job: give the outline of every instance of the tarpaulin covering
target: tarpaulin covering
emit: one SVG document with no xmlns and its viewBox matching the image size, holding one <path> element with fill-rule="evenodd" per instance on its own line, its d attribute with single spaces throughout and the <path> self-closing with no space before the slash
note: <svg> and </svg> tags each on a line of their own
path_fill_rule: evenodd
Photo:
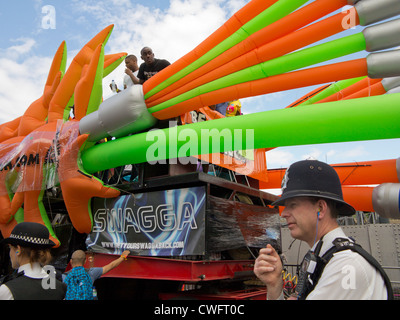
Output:
<svg viewBox="0 0 400 320">
<path fill-rule="evenodd" d="M 11 193 L 38 190 L 44 190 L 56 186 L 59 182 L 78 174 L 77 169 L 77 156 L 79 149 L 75 142 L 79 133 L 79 129 L 77 123 L 63 124 L 61 120 L 53 124 L 55 125 L 42 130 L 34 131 L 28 135 L 18 144 L 12 144 L 4 143 L 0 144 L 0 153 L 3 154 L 0 161 L 0 169 L 3 175 L 7 175 L 8 189 Z M 60 167 L 60 157 L 63 157 L 62 165 Z M 2 196 L 6 190 L 2 189 Z"/>
<path fill-rule="evenodd" d="M 207 243 L 209 252 L 215 252 L 246 247 L 259 248 L 263 248 L 269 243 L 279 251 L 281 242 L 280 225 L 280 217 L 276 213 L 276 209 L 248 204 L 210 196 L 209 199 L 209 210 L 207 216 Z"/>
</svg>

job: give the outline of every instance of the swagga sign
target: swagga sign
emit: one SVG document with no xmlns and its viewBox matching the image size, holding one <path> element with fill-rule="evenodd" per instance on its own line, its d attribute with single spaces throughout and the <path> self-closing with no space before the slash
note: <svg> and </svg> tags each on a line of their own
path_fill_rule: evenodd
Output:
<svg viewBox="0 0 400 320">
<path fill-rule="evenodd" d="M 125 195 L 112 199 L 105 199 L 95 198 L 93 202 L 93 228 L 92 233 L 88 235 L 87 242 L 88 248 L 96 252 L 102 253 L 119 254 L 124 250 L 130 250 L 132 254 L 147 256 L 203 255 L 205 251 L 205 204 L 206 196 L 205 187 L 192 187 L 189 188 L 166 190 L 137 194 Z"/>
</svg>

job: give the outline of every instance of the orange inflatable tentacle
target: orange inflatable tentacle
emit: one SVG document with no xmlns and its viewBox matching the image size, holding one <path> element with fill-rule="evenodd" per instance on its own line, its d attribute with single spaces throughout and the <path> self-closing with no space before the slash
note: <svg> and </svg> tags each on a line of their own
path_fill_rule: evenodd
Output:
<svg viewBox="0 0 400 320">
<path fill-rule="evenodd" d="M 390 183 L 396 183 L 399 181 L 397 176 L 396 165 L 396 160 L 384 160 L 380 161 L 373 161 L 356 163 L 340 164 L 332 165 L 338 174 L 342 182 L 343 199 L 359 211 L 374 212 L 372 200 L 372 194 L 374 187 L 369 185 L 373 184 Z M 260 181 L 260 189 L 274 189 L 281 188 L 281 183 L 286 169 L 276 169 L 274 170 L 268 170 L 268 182 Z"/>
<path fill-rule="evenodd" d="M 35 165 L 25 165 L 21 173 L 23 178 L 11 202 L 11 208 L 13 216 L 23 204 L 24 214 L 24 221 L 35 222 L 45 225 L 49 230 L 51 239 L 56 243 L 57 248 L 60 244 L 60 243 L 51 227 L 51 225 L 42 202 L 43 191 L 43 184 L 44 174 L 43 163 L 41 162 Z M 41 132 L 43 135 L 39 134 L 42 138 L 33 139 L 24 151 L 27 154 L 38 154 L 39 159 L 44 159 L 53 141 L 52 137 L 55 133 L 54 124 L 49 124 L 39 128 L 40 131 L 36 130 L 35 132 Z"/>
<path fill-rule="evenodd" d="M 313 97 L 315 95 L 330 87 L 331 84 L 325 84 L 313 90 L 295 101 L 289 105 L 284 108 L 290 108 L 295 107 L 299 105 Z"/>
<path fill-rule="evenodd" d="M 345 5 L 347 0 L 335 1 L 337 0 L 320 0 L 312 3 L 300 9 L 251 35 L 241 43 L 231 48 L 211 61 L 146 100 L 146 106 L 151 107 L 177 96 L 199 86 L 232 73 L 262 62 L 278 57 L 338 33 L 344 31 L 343 22 L 344 13 L 340 13 L 309 26 L 304 27 L 306 25 Z M 292 32 L 302 27 L 298 32 Z"/>
<path fill-rule="evenodd" d="M 342 185 L 362 185 L 379 184 L 389 182 L 399 183 L 396 167 L 396 159 L 390 159 L 388 160 L 367 161 L 355 163 L 351 163 L 333 164 L 334 169 L 338 172 Z"/>
<path fill-rule="evenodd" d="M 396 159 L 387 160 L 367 161 L 355 163 L 351 163 L 331 164 L 338 174 L 341 182 L 343 186 L 354 185 L 372 185 L 386 183 L 398 183 L 399 181 L 396 168 Z M 268 182 L 260 182 L 260 189 L 273 189 L 281 187 L 281 182 L 285 174 L 286 168 L 284 169 L 274 169 L 268 170 Z"/>
<path fill-rule="evenodd" d="M 354 207 L 358 211 L 371 212 L 375 211 L 373 207 L 372 198 L 372 194 L 374 187 L 357 187 L 343 186 L 342 188 L 344 201 L 345 201 Z"/>
<path fill-rule="evenodd" d="M 359 59 L 302 70 L 292 72 L 240 84 L 210 92 L 185 101 L 174 106 L 172 110 L 169 108 L 152 113 L 152 115 L 159 119 L 168 119 L 189 111 L 198 109 L 205 105 L 211 105 L 241 98 L 266 94 L 324 83 L 329 83 L 340 80 L 354 78 L 367 75 L 368 73 L 366 59 Z"/>
<path fill-rule="evenodd" d="M 51 122 L 63 119 L 64 114 L 64 110 L 74 93 L 75 87 L 81 76 L 84 65 L 89 64 L 96 48 L 101 44 L 107 41 L 113 28 L 113 24 L 104 29 L 99 33 L 82 48 L 80 52 L 76 55 L 61 82 L 59 91 L 57 90 L 50 104 L 49 108 L 48 121 Z"/>
<path fill-rule="evenodd" d="M 11 202 L 11 212 L 13 216 L 23 205 L 24 215 L 24 221 L 30 221 L 40 223 L 47 226 L 51 235 L 52 240 L 59 246 L 59 241 L 57 240 L 42 202 L 44 171 L 44 161 L 53 142 L 56 130 L 57 123 L 51 123 L 42 126 L 34 131 L 23 140 L 27 143 L 21 152 L 26 156 L 33 155 L 37 156 L 38 162 L 34 162 L 29 165 L 27 164 L 18 166 L 19 173 L 22 177 L 17 190 Z M 16 153 L 14 161 L 14 166 L 16 161 L 21 155 Z M 17 137 L 22 139 L 24 137 Z"/>
<path fill-rule="evenodd" d="M 120 193 L 118 190 L 106 187 L 98 180 L 94 177 L 81 174 L 81 176 L 62 181 L 61 186 L 67 210 L 68 210 L 71 221 L 77 231 L 81 233 L 90 233 L 92 226 L 92 219 L 90 209 L 90 201 L 92 197 L 110 198 L 117 197 Z"/>
<path fill-rule="evenodd" d="M 0 225 L 5 224 L 9 222 L 13 215 L 11 205 L 11 201 L 7 184 L 7 178 L 11 169 L 5 162 L 4 166 L 0 172 Z M 15 137 L 10 139 L 9 139 L 4 142 L 0 145 L 0 158 L 5 159 L 6 157 L 9 158 L 9 153 L 13 151 L 18 144 L 23 140 L 23 137 Z"/>
<path fill-rule="evenodd" d="M 78 82 L 75 88 L 74 94 L 75 108 L 75 118 L 78 120 L 82 119 L 87 113 L 92 92 L 98 88 L 94 88 L 94 85 L 98 69 L 99 61 L 101 58 L 102 49 L 102 45 L 100 44 L 95 51 L 89 65 L 86 65 L 83 69 L 81 78 Z M 101 100 L 101 94 L 99 94 L 98 105 L 100 104 Z M 101 71 L 103 70 L 103 66 L 100 67 Z"/>
<path fill-rule="evenodd" d="M 143 85 L 143 92 L 145 94 L 158 85 L 176 73 L 189 65 L 195 61 L 231 35 L 241 27 L 262 12 L 275 3 L 278 0 L 253 0 L 236 13 L 223 25 L 194 49 L 190 52 L 148 80 Z"/>
<path fill-rule="evenodd" d="M 110 198 L 118 196 L 120 193 L 118 190 L 104 186 L 102 182 L 94 177 L 79 170 L 77 158 L 78 159 L 79 152 L 89 135 L 81 135 L 69 145 L 63 142 L 63 139 L 69 140 L 70 128 L 73 130 L 78 130 L 78 122 L 74 121 L 70 121 L 70 123 L 64 128 L 60 138 L 61 154 L 60 152 L 59 163 L 60 185 L 62 190 L 64 201 L 72 223 L 77 231 L 81 233 L 90 233 L 92 226 L 92 215 L 90 209 L 90 200 L 94 197 Z"/>
<path fill-rule="evenodd" d="M 104 71 L 103 75 L 104 77 L 106 76 L 115 69 L 116 65 L 119 65 L 123 58 L 124 60 L 127 55 L 127 53 L 126 52 L 123 52 L 115 54 L 104 55 Z"/>
<path fill-rule="evenodd" d="M 383 79 L 374 79 L 367 77 L 365 77 L 365 78 L 345 88 L 339 92 L 320 100 L 319 103 L 331 102 L 340 100 L 344 99 L 349 96 L 374 84 L 381 81 Z"/>
<path fill-rule="evenodd" d="M 45 90 L 43 97 L 43 105 L 47 112 L 46 115 L 47 116 L 50 103 L 61 81 L 63 74 L 60 70 L 56 75 L 54 79 L 53 83 L 49 88 L 48 90 Z"/>
<path fill-rule="evenodd" d="M 67 53 L 66 43 L 64 40 L 60 45 L 56 52 L 51 65 L 48 77 L 46 82 L 44 91 L 46 91 L 46 87 L 51 87 L 53 84 L 54 80 L 60 71 L 65 74 L 65 66 L 64 64 Z"/>
<path fill-rule="evenodd" d="M 8 223 L 6 224 L 0 224 L 0 231 L 3 237 L 4 238 L 8 238 L 10 235 L 13 229 L 17 223 L 17 221 L 13 219 Z"/>
<path fill-rule="evenodd" d="M 18 130 L 19 126 L 22 116 L 13 120 L 0 125 L 0 142 L 2 142 L 14 137 L 16 137 L 18 134 Z"/>
<path fill-rule="evenodd" d="M 44 190 L 33 190 L 29 191 L 25 191 L 24 202 L 24 222 L 34 222 L 39 223 L 45 226 L 49 229 L 50 234 L 50 238 L 55 244 L 55 248 L 60 247 L 60 241 L 56 237 L 54 231 L 52 230 L 50 222 L 46 213 L 42 202 L 43 194 Z"/>
<path fill-rule="evenodd" d="M 12 198 L 11 209 L 11 215 L 15 215 L 18 210 L 23 206 L 24 202 L 24 192 L 19 192 L 17 191 L 14 195 L 13 200 Z"/>
<path fill-rule="evenodd" d="M 0 225 L 8 223 L 12 217 L 11 208 L 11 203 L 8 194 L 4 194 L 6 195 L 0 195 L 0 207 L 1 211 L 0 218 Z M 4 193 L 4 190 L 0 190 L 1 193 Z M 0 188 L 3 189 L 3 187 Z"/>
<path fill-rule="evenodd" d="M 109 55 L 104 62 L 103 44 L 107 41 L 113 26 L 109 26 L 89 41 L 73 60 L 66 74 L 62 78 L 65 59 L 65 42 L 61 45 L 53 61 L 44 90 L 43 96 L 32 104 L 25 113 L 23 117 L 19 118 L 0 127 L 0 136 L 11 149 L 16 147 L 10 144 L 15 140 L 20 143 L 25 137 L 19 134 L 27 135 L 23 151 L 10 155 L 14 164 L 21 156 L 21 152 L 26 156 L 32 155 L 29 165 L 23 165 L 9 169 L 17 170 L 21 178 L 17 191 L 11 199 L 7 189 L 7 170 L 2 170 L 0 176 L 1 183 L 0 206 L 2 210 L 0 217 L 0 229 L 4 237 L 8 236 L 13 227 L 19 220 L 13 219 L 13 215 L 23 207 L 23 215 L 20 220 L 37 222 L 47 226 L 50 232 L 51 238 L 58 248 L 60 243 L 52 228 L 42 201 L 46 182 L 44 178 L 45 169 L 44 165 L 49 160 L 53 161 L 53 156 L 59 158 L 57 172 L 64 180 L 60 183 L 63 190 L 63 196 L 72 220 L 77 221 L 77 230 L 90 231 L 91 223 L 86 222 L 91 219 L 89 199 L 95 196 L 104 197 L 114 197 L 119 195 L 119 191 L 103 186 L 99 180 L 78 173 L 78 160 L 79 147 L 87 140 L 87 135 L 79 135 L 79 128 L 74 137 L 69 129 L 79 122 L 69 121 L 63 124 L 64 111 L 74 94 L 78 118 L 86 114 L 88 105 L 95 106 L 95 99 L 100 94 L 99 102 L 101 99 L 101 81 L 103 74 L 103 68 L 110 73 L 126 54 L 119 54 Z M 3 159 L 5 153 L 10 151 L 5 147 L 0 150 Z M 78 207 L 73 207 L 74 199 L 80 198 Z M 63 173 L 62 170 L 71 172 L 70 175 Z M 73 159 L 64 156 L 73 154 Z M 81 202 L 83 196 L 86 202 Z M 74 192 L 78 190 L 78 196 Z"/>
<path fill-rule="evenodd" d="M 104 55 L 104 69 L 105 69 L 115 62 L 121 58 L 125 57 L 128 54 L 125 52 L 120 52 L 122 53 L 110 54 Z"/>
<path fill-rule="evenodd" d="M 359 98 L 364 97 L 381 95 L 386 93 L 387 92 L 385 88 L 383 86 L 381 82 L 378 82 L 370 86 L 352 94 L 344 98 L 343 99 L 343 100 Z"/>
</svg>

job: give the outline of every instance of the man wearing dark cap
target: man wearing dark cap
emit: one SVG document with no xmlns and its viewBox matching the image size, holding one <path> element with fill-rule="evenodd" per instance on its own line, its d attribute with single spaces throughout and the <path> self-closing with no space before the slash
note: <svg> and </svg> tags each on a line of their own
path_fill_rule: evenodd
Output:
<svg viewBox="0 0 400 320">
<path fill-rule="evenodd" d="M 335 170 L 327 164 L 316 160 L 305 160 L 294 163 L 288 168 L 282 181 L 282 196 L 271 205 L 286 207 L 282 210 L 282 217 L 286 219 L 292 237 L 306 242 L 312 248 L 303 259 L 296 289 L 296 298 L 302 300 L 325 299 L 333 300 L 388 299 L 392 298 L 392 291 L 389 280 L 384 272 L 375 259 L 345 235 L 336 220 L 338 216 L 350 216 L 355 213 L 355 209 L 343 200 L 340 180 Z M 267 287 L 267 298 L 271 300 L 283 299 L 282 263 L 279 256 L 272 246 L 268 246 L 261 250 L 254 267 L 254 273 Z"/>
</svg>

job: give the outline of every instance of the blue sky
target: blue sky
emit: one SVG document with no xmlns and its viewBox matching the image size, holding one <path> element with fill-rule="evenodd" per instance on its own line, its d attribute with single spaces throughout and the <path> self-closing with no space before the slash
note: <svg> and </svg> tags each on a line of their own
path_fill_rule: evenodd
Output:
<svg viewBox="0 0 400 320">
<path fill-rule="evenodd" d="M 32 102 L 41 96 L 44 84 L 53 55 L 62 41 L 66 40 L 68 51 L 68 62 L 72 59 L 82 46 L 97 33 L 109 24 L 115 24 L 113 33 L 106 47 L 106 53 L 127 52 L 139 56 L 140 49 L 144 46 L 152 47 L 156 56 L 174 62 L 192 49 L 219 27 L 235 12 L 249 1 L 245 0 L 104 0 L 94 1 L 72 0 L 68 1 L 56 0 L 19 0 L 8 2 L 0 6 L 0 26 L 2 31 L 0 35 L 0 102 L 1 108 L 0 123 L 9 121 L 21 115 Z M 399 158 L 400 139 L 366 142 L 358 142 L 278 148 L 267 153 L 267 164 L 269 168 L 285 167 L 295 161 L 310 157 L 331 163 L 387 159 Z M 311 91 L 315 87 L 308 87 L 285 92 L 281 92 L 242 100 L 243 110 L 246 113 L 265 111 L 284 107 Z M 122 65 L 104 80 L 104 98 L 111 94 L 107 85 L 113 78 L 121 87 L 124 69 Z M 48 15 L 47 6 L 53 6 L 55 13 L 54 28 L 44 27 L 43 22 Z M 366 56 L 364 52 L 345 58 L 350 59 Z M 359 32 L 359 28 L 342 35 Z"/>
</svg>

